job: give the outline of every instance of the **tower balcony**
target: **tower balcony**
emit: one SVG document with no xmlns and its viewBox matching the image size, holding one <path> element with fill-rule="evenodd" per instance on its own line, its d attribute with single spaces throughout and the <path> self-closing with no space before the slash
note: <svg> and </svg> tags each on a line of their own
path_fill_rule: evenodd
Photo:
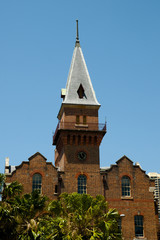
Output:
<svg viewBox="0 0 160 240">
<path fill-rule="evenodd" d="M 57 125 L 56 129 L 53 136 L 53 146 L 56 143 L 57 135 L 60 129 L 61 130 L 74 130 L 81 131 L 79 130 L 88 131 L 101 131 L 105 133 L 103 134 L 105 134 L 107 130 L 106 123 L 107 122 L 103 123 L 89 123 L 85 124 L 79 123 L 80 124 L 73 122 L 59 122 Z"/>
</svg>

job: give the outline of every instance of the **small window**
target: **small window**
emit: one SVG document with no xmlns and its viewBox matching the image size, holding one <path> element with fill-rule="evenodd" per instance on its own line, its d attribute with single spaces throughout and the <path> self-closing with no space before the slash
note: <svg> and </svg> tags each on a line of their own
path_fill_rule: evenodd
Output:
<svg viewBox="0 0 160 240">
<path fill-rule="evenodd" d="M 32 182 L 32 191 L 38 190 L 39 192 L 40 193 L 41 193 L 42 183 L 42 176 L 38 173 L 37 173 L 33 175 Z"/>
<path fill-rule="evenodd" d="M 83 136 L 83 144 L 86 145 L 86 136 Z"/>
<path fill-rule="evenodd" d="M 87 191 L 86 187 L 87 183 L 87 179 L 85 175 L 79 175 L 78 180 L 78 193 L 81 194 L 86 193 L 86 189 Z"/>
<path fill-rule="evenodd" d="M 134 216 L 135 228 L 135 236 L 138 237 L 143 237 L 143 216 L 139 215 L 135 215 L 137 216 Z"/>
<path fill-rule="evenodd" d="M 75 135 L 73 135 L 73 144 L 75 144 Z"/>
<path fill-rule="evenodd" d="M 84 89 L 82 85 L 81 83 L 77 91 L 79 98 L 81 99 L 85 96 Z"/>
<path fill-rule="evenodd" d="M 58 185 L 55 185 L 55 193 L 58 193 Z"/>
<path fill-rule="evenodd" d="M 67 135 L 67 144 L 70 144 L 70 135 Z"/>
<path fill-rule="evenodd" d="M 93 143 L 92 142 L 92 138 L 93 137 L 89 136 L 89 144 Z"/>
<path fill-rule="evenodd" d="M 82 136 L 78 135 L 78 145 L 82 144 L 81 143 L 81 137 Z"/>
<path fill-rule="evenodd" d="M 123 176 L 122 179 L 122 183 L 121 181 L 122 187 L 122 195 L 123 197 L 127 196 L 131 196 L 130 189 L 130 178 L 127 176 Z"/>
<path fill-rule="evenodd" d="M 118 221 L 118 232 L 121 233 L 121 227 L 122 229 L 121 224 L 122 226 L 121 222 L 121 218 L 119 218 Z"/>
<path fill-rule="evenodd" d="M 97 145 L 97 136 L 95 136 L 94 139 L 94 145 Z"/>
<path fill-rule="evenodd" d="M 86 124 L 87 122 L 86 116 L 83 116 L 83 124 Z"/>
<path fill-rule="evenodd" d="M 80 118 L 78 114 L 76 117 L 76 124 L 79 124 L 80 120 Z"/>
</svg>

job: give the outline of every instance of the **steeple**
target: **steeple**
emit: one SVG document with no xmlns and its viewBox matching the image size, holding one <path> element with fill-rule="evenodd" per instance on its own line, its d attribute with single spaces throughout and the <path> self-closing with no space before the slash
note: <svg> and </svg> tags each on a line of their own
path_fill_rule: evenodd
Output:
<svg viewBox="0 0 160 240">
<path fill-rule="evenodd" d="M 76 25 L 77 30 L 76 35 L 76 41 L 72 59 L 70 69 L 66 86 L 66 89 L 62 89 L 62 94 L 60 95 L 64 98 L 63 99 L 62 105 L 66 104 L 83 105 L 89 105 L 100 107 L 100 105 L 97 100 L 88 71 L 82 51 L 80 45 L 78 27 L 78 20 L 76 20 Z"/>
<path fill-rule="evenodd" d="M 76 20 L 77 24 L 76 41 L 68 77 L 66 88 L 62 90 L 61 95 L 63 99 L 58 116 L 59 121 L 53 137 L 53 145 L 56 145 L 55 154 L 55 165 L 63 175 L 63 183 L 61 189 L 62 192 L 73 192 L 78 191 L 78 193 L 86 193 L 86 185 L 84 190 L 81 191 L 77 184 L 80 179 L 91 179 L 87 185 L 87 193 L 92 195 L 94 189 L 94 185 L 96 182 L 96 187 L 100 193 L 97 194 L 101 194 L 101 181 L 99 171 L 100 168 L 99 163 L 99 146 L 106 132 L 106 124 L 100 124 L 99 121 L 98 113 L 100 105 L 97 100 L 91 81 L 80 45 L 79 41 L 78 22 Z M 70 179 L 72 179 L 72 184 L 70 183 Z"/>
</svg>

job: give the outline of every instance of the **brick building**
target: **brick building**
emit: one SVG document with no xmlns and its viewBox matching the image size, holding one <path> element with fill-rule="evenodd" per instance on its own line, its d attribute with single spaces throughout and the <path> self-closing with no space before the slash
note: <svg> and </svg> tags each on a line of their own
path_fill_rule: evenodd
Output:
<svg viewBox="0 0 160 240">
<path fill-rule="evenodd" d="M 160 174 L 155 172 L 149 172 L 148 175 L 150 178 L 150 179 L 154 179 L 155 180 L 155 184 L 154 197 L 155 201 L 157 201 L 158 207 L 159 223 L 160 221 Z"/>
<path fill-rule="evenodd" d="M 104 195 L 109 204 L 109 207 L 117 208 L 121 216 L 121 228 L 123 236 L 125 240 L 138 239 L 157 240 L 157 216 L 155 210 L 155 206 L 153 194 L 154 188 L 154 181 L 150 179 L 140 167 L 139 165 L 133 165 L 133 162 L 125 156 L 119 160 L 109 168 L 100 168 L 99 149 L 101 142 L 106 132 L 106 124 L 100 124 L 98 118 L 98 111 L 100 107 L 95 94 L 80 45 L 78 33 L 78 21 L 77 23 L 77 34 L 75 46 L 66 88 L 61 90 L 61 96 L 63 100 L 58 115 L 58 124 L 53 137 L 53 145 L 55 145 L 55 163 L 47 162 L 45 157 L 38 152 L 29 158 L 29 161 L 24 161 L 12 171 L 9 167 L 9 163 L 7 159 L 5 171 L 6 173 L 7 184 L 16 180 L 24 184 L 24 192 L 28 193 L 35 189 L 39 189 L 42 193 L 46 195 L 51 199 L 56 199 L 59 194 L 63 192 L 73 193 L 74 192 L 91 194 L 93 196 L 100 194 Z"/>
</svg>

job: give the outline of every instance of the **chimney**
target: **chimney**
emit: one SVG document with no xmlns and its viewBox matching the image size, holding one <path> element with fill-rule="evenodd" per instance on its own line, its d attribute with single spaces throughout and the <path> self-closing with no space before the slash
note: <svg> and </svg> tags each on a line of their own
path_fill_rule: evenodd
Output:
<svg viewBox="0 0 160 240">
<path fill-rule="evenodd" d="M 9 174 L 9 157 L 6 157 L 5 160 L 5 174 Z"/>
</svg>

